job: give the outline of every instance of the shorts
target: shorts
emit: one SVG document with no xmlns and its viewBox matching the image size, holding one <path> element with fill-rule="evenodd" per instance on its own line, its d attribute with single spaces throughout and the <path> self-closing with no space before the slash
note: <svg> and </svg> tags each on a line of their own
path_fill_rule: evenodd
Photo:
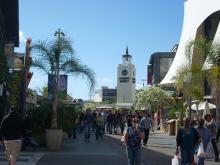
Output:
<svg viewBox="0 0 220 165">
<path fill-rule="evenodd" d="M 20 152 L 21 146 L 21 140 L 14 140 L 10 141 L 4 141 L 5 145 L 5 151 L 7 160 L 9 161 L 13 160 L 14 162 L 18 157 Z"/>
</svg>

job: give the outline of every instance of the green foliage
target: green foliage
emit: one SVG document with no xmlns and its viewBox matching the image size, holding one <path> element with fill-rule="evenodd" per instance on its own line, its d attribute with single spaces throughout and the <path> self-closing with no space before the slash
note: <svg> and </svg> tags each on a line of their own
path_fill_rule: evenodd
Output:
<svg viewBox="0 0 220 165">
<path fill-rule="evenodd" d="M 32 114 L 33 133 L 36 134 L 43 134 L 46 128 L 51 128 L 51 123 L 50 123 L 52 115 L 52 105 L 50 102 L 46 101 L 42 101 L 40 105 L 35 109 L 31 110 Z M 79 112 L 83 111 L 81 110 L 83 109 L 79 106 L 75 105 L 70 105 L 60 104 L 60 105 L 58 108 L 58 128 L 62 128 L 65 132 L 69 132 L 75 125 L 78 119 Z"/>
<path fill-rule="evenodd" d="M 23 72 L 21 71 L 14 71 L 11 76 L 11 80 L 9 85 L 10 93 L 9 99 L 10 105 L 18 106 L 17 105 L 19 104 L 21 94 L 23 78 Z"/>
<path fill-rule="evenodd" d="M 94 102 L 87 102 L 89 103 L 85 103 L 83 106 L 83 110 L 90 109 L 95 109 L 96 107 L 96 103 Z"/>
<path fill-rule="evenodd" d="M 57 37 L 49 42 L 45 41 L 39 41 L 34 44 L 33 43 L 32 49 L 34 52 L 32 53 L 33 55 L 32 67 L 35 67 L 44 71 L 48 74 L 52 74 L 54 76 L 55 80 L 53 87 L 54 98 L 53 103 L 53 115 L 51 122 L 51 126 L 56 129 L 58 125 L 57 121 L 58 117 L 57 119 L 58 94 L 58 90 L 59 78 L 60 74 L 72 74 L 75 76 L 79 76 L 86 79 L 90 87 L 90 92 L 94 89 L 95 83 L 95 72 L 87 66 L 82 64 L 79 59 L 74 56 L 74 53 L 71 41 L 62 35 L 64 33 L 59 30 L 55 33 Z"/>
<path fill-rule="evenodd" d="M 46 101 L 42 101 L 40 105 L 35 109 L 33 109 L 31 110 L 32 114 L 32 125 L 33 133 L 36 134 L 40 134 L 44 133 L 44 132 L 46 128 L 50 128 L 50 120 L 52 112 L 52 104 L 50 102 Z"/>
<path fill-rule="evenodd" d="M 154 86 L 152 87 L 143 89 L 138 92 L 135 97 L 135 109 L 149 109 L 153 112 L 155 112 L 159 107 L 163 108 L 167 108 L 170 106 L 172 106 L 174 100 L 170 93 L 169 93 L 158 87 L 154 87 Z"/>
<path fill-rule="evenodd" d="M 66 132 L 70 132 L 76 124 L 79 116 L 79 113 L 81 110 L 80 106 L 66 105 L 60 105 L 58 108 L 58 127 L 61 128 L 62 128 L 62 130 Z"/>
</svg>

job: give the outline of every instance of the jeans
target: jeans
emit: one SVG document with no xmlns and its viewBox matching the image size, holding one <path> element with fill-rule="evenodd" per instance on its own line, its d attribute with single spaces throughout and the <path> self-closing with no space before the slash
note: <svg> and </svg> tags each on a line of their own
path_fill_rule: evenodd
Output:
<svg viewBox="0 0 220 165">
<path fill-rule="evenodd" d="M 212 142 L 213 149 L 215 154 L 215 158 L 219 158 L 219 152 L 217 147 L 217 143 L 216 143 L 215 139 L 212 139 L 211 144 Z"/>
<path fill-rule="evenodd" d="M 128 161 L 128 165 L 141 165 L 141 149 L 138 149 L 134 150 L 128 146 L 127 147 L 127 153 Z"/>
<path fill-rule="evenodd" d="M 149 131 L 151 130 L 147 129 L 144 129 L 144 132 L 145 136 L 143 142 L 145 145 L 147 144 L 149 136 Z"/>
<path fill-rule="evenodd" d="M 182 160 L 181 161 L 181 165 L 191 165 L 193 161 L 194 157 L 194 149 L 187 149 L 181 148 L 181 154 Z"/>
<path fill-rule="evenodd" d="M 203 157 L 198 157 L 197 160 L 197 165 L 204 165 L 205 158 Z"/>
</svg>

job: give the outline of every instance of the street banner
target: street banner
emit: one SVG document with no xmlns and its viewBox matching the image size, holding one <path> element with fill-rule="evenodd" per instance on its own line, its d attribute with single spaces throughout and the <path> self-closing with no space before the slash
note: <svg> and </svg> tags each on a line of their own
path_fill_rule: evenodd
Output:
<svg viewBox="0 0 220 165">
<path fill-rule="evenodd" d="M 67 93 L 67 75 L 60 75 L 59 78 L 58 91 L 58 95 L 59 99 L 66 99 Z M 55 86 L 55 79 L 54 75 L 50 74 L 48 76 L 48 99 L 53 100 L 54 98 L 54 93 L 53 89 Z"/>
</svg>

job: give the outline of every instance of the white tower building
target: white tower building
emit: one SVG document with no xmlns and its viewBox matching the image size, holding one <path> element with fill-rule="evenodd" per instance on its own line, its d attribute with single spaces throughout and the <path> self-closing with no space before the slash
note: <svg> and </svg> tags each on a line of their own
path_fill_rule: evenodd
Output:
<svg viewBox="0 0 220 165">
<path fill-rule="evenodd" d="M 117 102 L 116 106 L 119 108 L 129 108 L 133 106 L 135 95 L 136 85 L 136 71 L 135 67 L 132 63 L 132 57 L 133 56 L 129 55 L 128 48 L 129 47 L 127 47 L 125 55 L 122 55 L 122 64 L 120 64 L 118 65 L 117 74 Z"/>
</svg>

